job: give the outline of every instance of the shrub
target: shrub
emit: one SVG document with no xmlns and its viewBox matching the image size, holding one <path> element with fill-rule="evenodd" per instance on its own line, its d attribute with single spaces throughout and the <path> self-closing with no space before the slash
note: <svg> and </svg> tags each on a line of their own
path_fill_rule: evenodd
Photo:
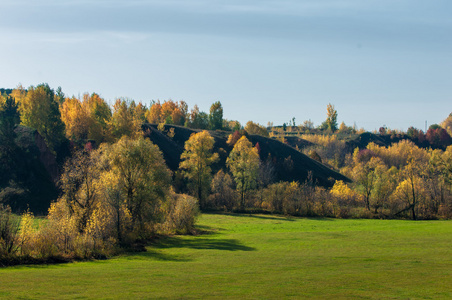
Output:
<svg viewBox="0 0 452 300">
<path fill-rule="evenodd" d="M 199 213 L 199 205 L 197 199 L 191 196 L 184 194 L 177 194 L 173 193 L 169 196 L 167 216 L 165 222 L 159 226 L 161 233 L 174 233 L 181 234 L 192 233 L 194 229 L 194 225 L 197 217 Z"/>
<path fill-rule="evenodd" d="M 230 175 L 221 170 L 215 174 L 211 183 L 211 189 L 212 193 L 209 198 L 208 205 L 213 208 L 222 209 L 228 211 L 232 211 L 232 210 L 236 204 L 236 195 L 235 191 L 233 187 L 233 181 Z"/>
<path fill-rule="evenodd" d="M 0 259 L 10 257 L 15 255 L 18 249 L 18 243 L 19 221 L 12 215 L 10 206 L 4 206 L 0 203 Z"/>
</svg>

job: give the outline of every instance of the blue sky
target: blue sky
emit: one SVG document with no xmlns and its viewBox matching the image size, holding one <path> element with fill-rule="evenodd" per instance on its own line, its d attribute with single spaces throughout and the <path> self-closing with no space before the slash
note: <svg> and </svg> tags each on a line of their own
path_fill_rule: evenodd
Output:
<svg viewBox="0 0 452 300">
<path fill-rule="evenodd" d="M 1 0 L 0 8 L 0 87 L 15 87 L 20 83 L 26 87 L 46 82 L 53 88 L 61 87 L 67 96 L 96 92 L 112 103 L 118 97 L 127 97 L 147 104 L 152 100 L 185 100 L 191 108 L 195 103 L 206 112 L 214 101 L 222 101 L 225 117 L 245 123 L 249 120 L 265 124 L 269 121 L 279 125 L 295 117 L 298 124 L 310 118 L 318 126 L 326 117 L 327 103 L 334 104 L 338 112 L 338 121 L 370 130 L 386 125 L 391 128 L 406 130 L 410 125 L 424 130 L 425 123 L 439 123 L 452 112 L 452 17 L 452 2 L 448 0 L 335 0 L 288 0 L 270 1 L 174 0 L 159 1 L 129 0 L 98 1 L 78 0 Z"/>
</svg>

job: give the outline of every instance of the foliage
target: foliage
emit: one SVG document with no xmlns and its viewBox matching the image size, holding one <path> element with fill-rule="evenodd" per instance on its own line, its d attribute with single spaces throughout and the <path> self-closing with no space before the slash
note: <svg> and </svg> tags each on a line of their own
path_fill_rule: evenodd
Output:
<svg viewBox="0 0 452 300">
<path fill-rule="evenodd" d="M 33 249 L 30 245 L 34 238 L 35 232 L 34 223 L 34 215 L 28 210 L 22 214 L 20 221 L 20 229 L 18 237 L 18 245 L 20 248 L 20 256 L 29 256 Z"/>
<path fill-rule="evenodd" d="M 131 223 L 132 229 L 140 234 L 144 234 L 147 226 L 162 219 L 159 208 L 164 200 L 169 189 L 170 179 L 170 172 L 166 166 L 161 152 L 158 147 L 148 140 L 141 137 L 135 140 L 133 140 L 127 137 L 123 137 L 116 143 L 103 149 L 109 163 L 108 167 L 112 177 L 117 178 L 117 184 L 125 202 L 127 208 L 131 215 Z"/>
<path fill-rule="evenodd" d="M 171 100 L 167 100 L 162 104 L 158 101 L 153 103 L 150 108 L 145 114 L 146 120 L 150 123 L 156 124 L 161 123 L 179 125 L 183 126 L 186 122 L 188 117 L 188 105 L 183 101 L 175 102 Z"/>
<path fill-rule="evenodd" d="M 18 108 L 18 105 L 13 97 L 7 96 L 3 101 L 0 95 L 0 144 L 3 147 L 12 147 L 14 143 L 14 140 L 16 136 L 14 129 L 19 124 L 20 120 L 20 116 Z"/>
<path fill-rule="evenodd" d="M 324 129 L 329 131 L 333 133 L 338 130 L 337 117 L 337 111 L 331 103 L 330 102 L 327 106 L 327 118 L 321 126 Z"/>
<path fill-rule="evenodd" d="M 236 130 L 231 134 L 229 135 L 227 140 L 226 142 L 229 146 L 233 147 L 242 136 L 248 137 L 248 132 L 244 130 Z"/>
<path fill-rule="evenodd" d="M 65 133 L 65 126 L 61 119 L 59 108 L 59 104 L 56 96 L 54 90 L 50 88 L 48 84 L 41 84 L 35 87 L 30 85 L 27 92 L 22 93 L 16 100 L 19 100 L 19 105 L 21 116 L 21 123 L 29 127 L 36 129 L 46 141 L 47 145 L 51 150 L 55 151 L 63 141 Z"/>
<path fill-rule="evenodd" d="M 219 170 L 215 175 L 212 180 L 211 185 L 211 194 L 209 198 L 208 206 L 213 208 L 222 209 L 226 211 L 232 211 L 236 204 L 236 195 L 234 190 L 233 181 L 231 177 L 228 173 L 223 172 L 223 170 Z"/>
<path fill-rule="evenodd" d="M 142 121 L 140 117 L 135 114 L 134 101 L 131 102 L 125 99 L 117 99 L 113 107 L 113 111 L 111 119 L 108 123 L 111 129 L 112 134 L 116 139 L 120 139 L 123 136 L 127 136 L 133 138 L 137 137 L 140 133 Z"/>
<path fill-rule="evenodd" d="M 169 197 L 169 211 L 167 217 L 166 226 L 169 227 L 165 232 L 174 232 L 178 234 L 185 234 L 193 232 L 196 219 L 199 213 L 199 206 L 198 201 L 194 198 L 188 195 L 182 194 L 176 194 L 172 193 Z"/>
<path fill-rule="evenodd" d="M 233 175 L 238 190 L 240 194 L 240 205 L 243 210 L 245 207 L 245 193 L 249 190 L 253 189 L 256 185 L 260 161 L 258 151 L 244 135 L 237 142 L 228 157 L 226 163 Z"/>
<path fill-rule="evenodd" d="M 248 134 L 262 135 L 260 136 L 263 136 L 268 137 L 269 135 L 267 128 L 257 123 L 251 122 L 253 121 L 249 121 L 246 123 L 245 130 Z"/>
<path fill-rule="evenodd" d="M 206 131 L 201 132 L 192 134 L 189 139 L 185 143 L 185 149 L 181 156 L 181 160 L 180 167 L 183 171 L 184 176 L 188 178 L 191 186 L 192 194 L 199 199 L 201 208 L 205 208 L 211 180 L 212 176 L 211 165 L 219 159 L 219 155 L 216 153 L 211 153 L 215 142 L 212 136 Z"/>
<path fill-rule="evenodd" d="M 348 152 L 348 149 L 345 141 L 338 139 L 336 135 L 309 134 L 302 134 L 301 138 L 316 145 L 308 147 L 303 149 L 303 152 L 314 159 L 321 162 L 328 164 L 337 168 L 341 168 L 345 162 L 345 157 Z M 314 153 L 315 152 L 319 157 L 317 157 Z"/>
<path fill-rule="evenodd" d="M 10 207 L 6 206 L 6 207 L 0 204 L 0 259 L 6 258 L 14 255 L 18 249 L 18 242 L 19 222 L 14 217 L 11 212 Z"/>
<path fill-rule="evenodd" d="M 92 95 L 86 94 L 83 95 L 83 100 L 74 97 L 66 99 L 60 107 L 62 120 L 65 124 L 66 128 L 66 137 L 74 141 L 94 140 L 97 144 L 111 140 L 109 124 L 112 114 L 110 108 L 104 99 L 94 92 Z"/>
<path fill-rule="evenodd" d="M 78 231 L 82 233 L 86 231 L 87 225 L 93 214 L 96 204 L 99 200 L 96 192 L 97 188 L 97 180 L 100 174 L 100 166 L 98 161 L 100 160 L 100 153 L 97 151 L 90 152 L 80 151 L 74 154 L 66 163 L 64 167 L 64 171 L 61 177 L 60 183 L 63 193 L 62 200 L 66 202 L 70 214 L 75 218 Z"/>
<path fill-rule="evenodd" d="M 449 135 L 452 135 L 452 113 L 440 124 L 442 128 L 443 128 L 447 131 Z"/>
<path fill-rule="evenodd" d="M 444 128 L 438 127 L 436 128 L 432 127 L 427 131 L 425 139 L 426 137 L 426 139 L 433 147 L 442 148 L 444 149 L 451 144 L 452 140 L 452 139 L 448 132 Z"/>
<path fill-rule="evenodd" d="M 216 101 L 218 102 L 213 103 L 210 108 L 209 121 L 209 126 L 211 130 L 213 130 L 222 129 L 223 123 L 223 109 L 220 101 Z"/>
<path fill-rule="evenodd" d="M 207 113 L 203 112 L 200 111 L 198 106 L 196 104 L 193 109 L 191 111 L 189 116 L 189 120 L 186 123 L 187 126 L 191 128 L 204 129 L 209 129 L 209 116 Z"/>
<path fill-rule="evenodd" d="M 278 182 L 270 185 L 264 189 L 263 194 L 263 203 L 260 205 L 266 208 L 273 212 L 293 215 L 297 215 L 301 213 L 302 208 L 301 207 L 302 203 L 303 202 L 299 201 L 300 197 L 300 188 L 298 182 Z"/>
</svg>

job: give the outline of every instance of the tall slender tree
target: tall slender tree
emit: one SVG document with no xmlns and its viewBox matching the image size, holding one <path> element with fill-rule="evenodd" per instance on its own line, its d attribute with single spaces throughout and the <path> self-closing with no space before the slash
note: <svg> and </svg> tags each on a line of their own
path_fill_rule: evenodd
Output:
<svg viewBox="0 0 452 300">
<path fill-rule="evenodd" d="M 252 147 L 252 143 L 244 136 L 239 139 L 230 153 L 226 163 L 232 173 L 237 186 L 237 189 L 240 194 L 240 205 L 243 210 L 245 207 L 245 193 L 249 190 L 254 188 L 257 181 L 260 161 L 257 147 Z"/>
<path fill-rule="evenodd" d="M 210 108 L 209 121 L 210 129 L 214 130 L 218 129 L 222 129 L 223 121 L 223 109 L 220 101 L 216 101 L 218 102 L 213 103 Z"/>
<path fill-rule="evenodd" d="M 180 168 L 184 170 L 183 175 L 189 179 L 193 195 L 198 197 L 201 208 L 205 208 L 206 204 L 206 200 L 212 177 L 211 165 L 216 162 L 219 158 L 218 154 L 212 152 L 213 147 L 215 142 L 212 136 L 206 131 L 192 134 L 185 144 L 185 150 L 182 154 L 181 159 Z"/>
</svg>

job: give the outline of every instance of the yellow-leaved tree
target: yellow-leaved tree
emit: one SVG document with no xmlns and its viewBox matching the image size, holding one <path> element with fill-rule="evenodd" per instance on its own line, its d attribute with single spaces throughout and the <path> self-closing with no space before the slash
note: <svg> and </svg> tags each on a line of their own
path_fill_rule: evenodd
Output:
<svg viewBox="0 0 452 300">
<path fill-rule="evenodd" d="M 213 137 L 205 130 L 198 133 L 193 133 L 185 143 L 185 149 L 181 156 L 181 160 L 180 167 L 183 171 L 184 176 L 188 178 L 190 183 L 189 184 L 193 195 L 198 198 L 201 208 L 205 208 L 210 185 L 212 177 L 211 165 L 219 160 L 219 155 L 212 152 L 215 141 Z"/>
<path fill-rule="evenodd" d="M 129 101 L 126 99 L 117 99 L 113 107 L 113 113 L 109 123 L 111 130 L 112 134 L 116 139 L 120 139 L 123 135 L 130 137 L 137 137 L 140 133 L 142 121 L 140 115 L 135 115 L 135 105 L 133 101 Z"/>
<path fill-rule="evenodd" d="M 253 146 L 251 142 L 244 136 L 237 141 L 226 162 L 233 175 L 238 190 L 240 194 L 240 205 L 243 210 L 245 207 L 245 193 L 255 187 L 257 181 L 259 168 L 260 160 L 257 148 Z"/>
<path fill-rule="evenodd" d="M 50 88 L 48 84 L 41 84 L 36 87 L 33 86 L 29 87 L 25 95 L 23 91 L 15 93 L 19 95 L 19 107 L 21 114 L 21 121 L 23 125 L 36 129 L 45 140 L 47 145 L 51 151 L 55 151 L 64 139 L 65 126 L 61 119 L 58 102 L 54 90 Z"/>
<path fill-rule="evenodd" d="M 123 199 L 125 206 L 130 214 L 131 230 L 140 235 L 146 234 L 148 228 L 152 230 L 153 224 L 162 220 L 163 214 L 162 207 L 170 190 L 171 172 L 167 167 L 160 149 L 149 140 L 142 137 L 135 139 L 123 136 L 118 142 L 110 146 L 100 147 L 105 156 L 108 172 L 111 177 L 111 181 L 115 182 L 117 194 L 113 191 L 110 192 L 113 200 L 117 197 L 117 200 Z M 122 205 L 119 204 L 114 208 L 122 210 Z"/>
<path fill-rule="evenodd" d="M 74 97 L 66 99 L 60 108 L 62 121 L 64 122 L 66 129 L 66 137 L 74 141 L 79 141 L 87 139 L 90 125 L 89 112 L 86 111 L 82 105 L 79 99 Z"/>
</svg>

